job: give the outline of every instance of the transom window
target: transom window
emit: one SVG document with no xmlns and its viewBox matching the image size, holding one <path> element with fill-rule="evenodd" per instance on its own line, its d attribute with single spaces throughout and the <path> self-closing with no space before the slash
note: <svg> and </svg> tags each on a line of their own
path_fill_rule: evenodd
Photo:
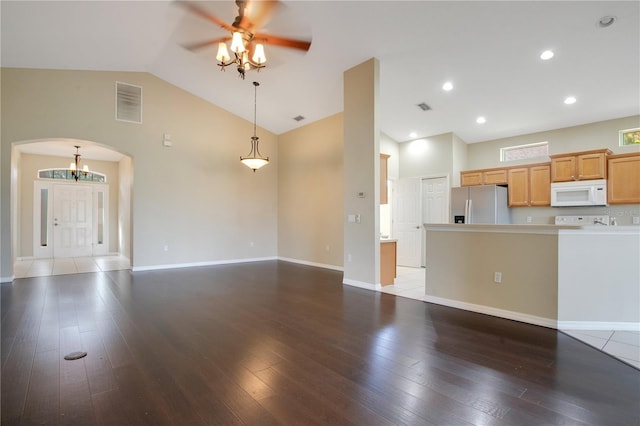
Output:
<svg viewBox="0 0 640 426">
<path fill-rule="evenodd" d="M 43 179 L 75 180 L 75 177 L 72 173 L 70 169 L 59 168 L 54 168 L 50 169 L 44 169 L 38 170 L 38 178 Z M 101 173 L 91 171 L 85 174 L 83 172 L 79 172 L 79 176 L 78 181 L 91 182 L 106 183 L 107 179 L 106 175 Z"/>
<path fill-rule="evenodd" d="M 529 144 L 500 148 L 500 161 L 504 162 L 522 160 L 549 156 L 548 141 L 533 143 Z"/>
</svg>

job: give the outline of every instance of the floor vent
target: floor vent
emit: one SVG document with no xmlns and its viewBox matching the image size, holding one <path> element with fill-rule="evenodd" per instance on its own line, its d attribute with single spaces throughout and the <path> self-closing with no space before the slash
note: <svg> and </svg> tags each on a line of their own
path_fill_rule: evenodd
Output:
<svg viewBox="0 0 640 426">
<path fill-rule="evenodd" d="M 116 82 L 116 120 L 141 124 L 142 122 L 142 87 L 120 82 Z"/>
</svg>

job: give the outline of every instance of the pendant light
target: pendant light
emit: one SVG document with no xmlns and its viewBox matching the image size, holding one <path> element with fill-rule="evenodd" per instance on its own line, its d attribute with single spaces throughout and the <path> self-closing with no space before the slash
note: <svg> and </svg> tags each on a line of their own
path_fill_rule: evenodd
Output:
<svg viewBox="0 0 640 426">
<path fill-rule="evenodd" d="M 240 158 L 241 162 L 255 172 L 258 169 L 269 163 L 269 157 L 263 158 L 259 151 L 259 139 L 256 134 L 256 127 L 257 93 L 258 82 L 253 82 L 254 88 L 254 112 L 253 135 L 251 138 L 251 149 L 248 155 L 244 157 L 242 155 Z"/>
<path fill-rule="evenodd" d="M 89 173 L 88 165 L 84 165 L 81 171 L 79 163 L 81 155 L 79 154 L 79 150 L 80 146 L 75 145 L 76 151 L 74 155 L 74 162 L 70 163 L 70 170 L 72 175 L 77 182 L 81 174 L 85 176 Z"/>
</svg>

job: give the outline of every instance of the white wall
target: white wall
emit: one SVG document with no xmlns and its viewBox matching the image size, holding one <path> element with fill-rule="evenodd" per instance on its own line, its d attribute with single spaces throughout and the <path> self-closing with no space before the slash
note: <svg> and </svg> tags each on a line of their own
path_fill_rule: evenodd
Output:
<svg viewBox="0 0 640 426">
<path fill-rule="evenodd" d="M 558 255 L 559 268 L 558 273 L 558 313 L 559 329 L 613 330 L 640 330 L 640 227 L 633 227 L 572 231 L 560 231 Z"/>
</svg>

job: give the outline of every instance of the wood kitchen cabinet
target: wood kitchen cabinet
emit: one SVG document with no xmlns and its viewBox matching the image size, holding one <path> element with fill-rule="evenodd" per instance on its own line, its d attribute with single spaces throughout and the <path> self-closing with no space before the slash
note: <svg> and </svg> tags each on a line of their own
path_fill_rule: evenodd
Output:
<svg viewBox="0 0 640 426">
<path fill-rule="evenodd" d="M 529 171 L 528 167 L 521 167 L 519 168 L 512 168 L 508 170 L 508 203 L 509 207 L 524 207 L 529 206 Z"/>
<path fill-rule="evenodd" d="M 551 155 L 551 182 L 561 182 L 581 180 L 606 179 L 607 175 L 607 156 L 612 153 L 609 149 L 596 150 L 572 153 Z"/>
<path fill-rule="evenodd" d="M 495 169 L 487 169 L 461 172 L 461 186 L 491 185 L 502 185 L 507 184 L 507 168 L 497 168 Z"/>
<path fill-rule="evenodd" d="M 627 154 L 612 155 L 608 157 L 608 182 L 607 195 L 609 204 L 633 204 L 640 203 L 640 153 L 631 153 Z"/>
<path fill-rule="evenodd" d="M 381 153 L 380 156 L 380 204 L 388 204 L 389 200 L 388 199 L 388 191 L 387 187 L 388 173 L 388 159 L 390 155 Z"/>
<path fill-rule="evenodd" d="M 549 163 L 544 163 L 520 167 L 508 168 L 508 202 L 510 207 L 549 206 L 551 201 L 550 188 L 551 167 Z"/>
<path fill-rule="evenodd" d="M 386 241 L 381 241 L 380 246 L 380 282 L 382 286 L 394 284 L 394 280 L 397 274 L 396 270 L 397 258 L 397 244 L 395 240 L 390 240 Z"/>
</svg>

